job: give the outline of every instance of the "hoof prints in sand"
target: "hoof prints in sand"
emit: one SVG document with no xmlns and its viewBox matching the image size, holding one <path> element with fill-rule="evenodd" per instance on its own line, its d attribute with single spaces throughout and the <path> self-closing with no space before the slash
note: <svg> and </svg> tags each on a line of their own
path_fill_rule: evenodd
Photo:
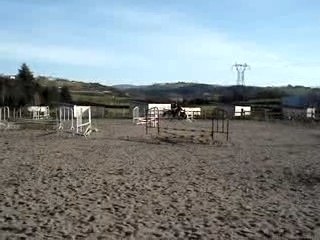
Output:
<svg viewBox="0 0 320 240">
<path fill-rule="evenodd" d="M 16 132 L 8 132 L 0 138 L 1 149 L 0 196 L 0 235 L 5 239 L 48 239 L 53 238 L 66 239 L 304 239 L 316 238 L 320 227 L 319 183 L 316 177 L 309 184 L 307 176 L 317 176 L 319 169 L 316 164 L 320 153 L 307 145 L 304 153 L 288 154 L 290 150 L 285 144 L 293 140 L 299 142 L 311 141 L 307 132 L 295 138 L 294 129 L 281 127 L 281 131 L 287 131 L 287 138 L 278 138 L 276 126 L 273 133 L 268 133 L 268 139 L 273 139 L 273 144 L 284 146 L 275 148 L 264 144 L 262 136 L 253 138 L 252 133 L 259 133 L 260 125 L 249 126 L 258 130 L 238 135 L 236 129 L 244 129 L 241 124 L 250 124 L 246 122 L 233 127 L 232 144 L 220 147 L 190 144 L 147 144 L 136 141 L 116 140 L 124 136 L 134 138 L 136 129 L 129 124 L 114 127 L 119 129 L 108 131 L 111 125 L 106 123 L 105 132 L 115 132 L 113 136 L 106 140 L 101 132 L 91 139 L 60 138 L 56 135 L 49 135 L 39 138 L 31 131 L 25 131 L 20 135 Z"/>
</svg>

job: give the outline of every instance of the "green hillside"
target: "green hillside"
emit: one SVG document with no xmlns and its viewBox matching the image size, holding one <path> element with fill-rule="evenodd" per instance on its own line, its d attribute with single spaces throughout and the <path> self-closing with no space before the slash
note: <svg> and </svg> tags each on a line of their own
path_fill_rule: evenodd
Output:
<svg viewBox="0 0 320 240">
<path fill-rule="evenodd" d="M 122 105 L 129 104 L 129 99 L 127 95 L 121 91 L 115 88 L 103 85 L 99 83 L 89 83 L 78 81 L 64 79 L 58 78 L 53 78 L 41 76 L 36 78 L 37 82 L 41 85 L 47 87 L 56 87 L 60 88 L 64 86 L 68 87 L 72 97 L 73 102 L 78 103 L 88 103 L 102 105 Z"/>
<path fill-rule="evenodd" d="M 255 101 L 268 102 L 273 99 L 277 101 L 283 97 L 294 96 L 307 96 L 320 97 L 320 89 L 300 86 L 272 87 L 239 86 L 224 86 L 204 84 L 191 83 L 177 82 L 179 83 L 156 84 L 148 86 L 132 87 L 125 89 L 121 89 L 132 98 L 137 100 L 158 102 L 161 101 L 166 101 L 168 102 L 177 101 L 189 103 L 207 104 L 211 102 L 216 102 L 229 103 Z"/>
<path fill-rule="evenodd" d="M 301 86 L 267 87 L 243 86 L 225 86 L 195 83 L 190 83 L 180 82 L 174 83 L 156 84 L 145 86 L 124 85 L 106 86 L 99 83 L 89 83 L 58 78 L 38 77 L 37 80 L 42 86 L 54 86 L 58 87 L 67 86 L 69 89 L 74 102 L 110 105 L 129 105 L 132 100 L 152 102 L 182 102 L 186 104 L 201 105 L 206 105 L 214 103 L 226 103 L 224 104 L 244 103 L 253 104 L 259 106 L 270 106 L 280 104 L 282 98 L 290 96 L 302 96 L 311 97 L 317 101 L 320 97 L 320 88 L 313 88 Z"/>
</svg>

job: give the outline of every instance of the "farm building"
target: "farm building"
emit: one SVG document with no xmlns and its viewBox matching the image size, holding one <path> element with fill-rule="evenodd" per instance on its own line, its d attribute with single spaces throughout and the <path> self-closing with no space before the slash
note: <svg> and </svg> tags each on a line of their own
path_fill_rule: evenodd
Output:
<svg viewBox="0 0 320 240">
<path fill-rule="evenodd" d="M 198 118 L 201 116 L 201 108 L 199 107 L 182 107 L 182 108 L 185 112 L 187 116 L 187 118 L 191 119 Z"/>
<path fill-rule="evenodd" d="M 306 117 L 308 118 L 315 119 L 316 117 L 316 108 L 310 107 L 311 108 L 307 108 L 306 111 Z"/>
<path fill-rule="evenodd" d="M 158 108 L 160 114 L 161 116 L 163 112 L 167 110 L 170 110 L 171 108 L 171 104 L 165 104 L 153 103 L 149 103 L 148 105 L 148 109 L 154 108 L 154 107 Z"/>
<path fill-rule="evenodd" d="M 243 116 L 250 116 L 251 114 L 251 106 L 235 106 L 234 116 L 238 117 Z"/>
<path fill-rule="evenodd" d="M 33 119 L 45 119 L 50 117 L 50 113 L 49 108 L 48 106 L 29 106 L 27 109 Z"/>
<path fill-rule="evenodd" d="M 134 108 L 139 109 L 139 116 L 143 116 L 145 114 L 145 110 L 153 108 L 158 108 L 160 116 L 164 116 L 163 115 L 164 112 L 172 109 L 172 104 L 170 103 L 147 103 L 135 101 L 135 102 L 132 103 L 132 111 Z M 188 118 L 192 119 L 195 118 L 200 118 L 202 113 L 202 111 L 200 107 L 181 107 L 185 112 Z"/>
</svg>

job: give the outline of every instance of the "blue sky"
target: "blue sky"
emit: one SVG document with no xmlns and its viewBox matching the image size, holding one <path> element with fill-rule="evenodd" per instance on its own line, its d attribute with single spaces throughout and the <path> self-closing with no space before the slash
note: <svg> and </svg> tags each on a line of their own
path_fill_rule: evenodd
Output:
<svg viewBox="0 0 320 240">
<path fill-rule="evenodd" d="M 36 75 L 45 75 L 68 78 L 77 80 L 98 82 L 109 85 L 120 84 L 146 84 L 181 81 L 226 85 L 236 84 L 236 73 L 230 68 L 235 62 L 248 63 L 252 69 L 246 72 L 246 84 L 262 86 L 297 85 L 320 86 L 320 0 L 265 0 L 149 0 L 123 1 L 101 0 L 0 0 L 0 73 L 15 74 L 22 62 L 26 62 Z"/>
</svg>

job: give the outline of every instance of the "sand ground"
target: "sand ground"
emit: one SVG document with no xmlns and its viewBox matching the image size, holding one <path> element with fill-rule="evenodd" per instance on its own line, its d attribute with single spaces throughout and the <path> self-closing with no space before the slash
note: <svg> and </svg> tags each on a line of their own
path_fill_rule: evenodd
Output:
<svg viewBox="0 0 320 240">
<path fill-rule="evenodd" d="M 304 126 L 292 123 L 278 123 L 247 121 L 230 121 L 230 142 L 221 144 L 206 145 L 184 142 L 175 142 L 155 140 L 145 135 L 143 126 L 133 126 L 130 120 L 94 121 L 100 131 L 87 138 L 36 130 L 22 130 L 0 131 L 0 239 L 320 239 L 320 125 Z M 193 123 L 184 123 L 186 128 L 210 127 L 210 122 L 200 121 Z"/>
</svg>

